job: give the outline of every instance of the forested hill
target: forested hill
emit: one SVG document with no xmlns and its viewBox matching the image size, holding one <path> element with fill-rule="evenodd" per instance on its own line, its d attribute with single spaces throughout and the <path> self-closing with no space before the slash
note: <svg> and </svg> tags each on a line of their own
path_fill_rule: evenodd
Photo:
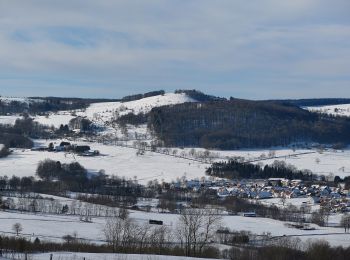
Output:
<svg viewBox="0 0 350 260">
<path fill-rule="evenodd" d="M 350 120 L 345 118 L 339 118 L 313 113 L 290 104 L 282 104 L 277 102 L 261 101 L 252 101 L 236 99 L 231 98 L 230 100 L 195 103 L 186 103 L 177 105 L 160 107 L 152 109 L 148 116 L 148 124 L 150 129 L 168 146 L 198 146 L 207 148 L 232 149 L 254 147 L 266 147 L 282 145 L 288 145 L 294 142 L 306 141 L 308 142 L 312 141 L 322 143 L 350 143 Z"/>
<path fill-rule="evenodd" d="M 320 106 L 334 105 L 345 104 L 350 104 L 350 99 L 348 98 L 321 98 L 319 99 L 298 99 L 278 100 L 271 100 L 269 101 L 285 104 L 290 104 L 295 105 L 301 107 Z"/>
<path fill-rule="evenodd" d="M 183 93 L 185 94 L 194 100 L 198 101 L 199 102 L 216 101 L 224 101 L 227 99 L 225 98 L 219 97 L 211 95 L 208 95 L 200 91 L 194 89 L 192 90 L 176 90 L 175 93 L 180 94 L 178 93 Z"/>
</svg>

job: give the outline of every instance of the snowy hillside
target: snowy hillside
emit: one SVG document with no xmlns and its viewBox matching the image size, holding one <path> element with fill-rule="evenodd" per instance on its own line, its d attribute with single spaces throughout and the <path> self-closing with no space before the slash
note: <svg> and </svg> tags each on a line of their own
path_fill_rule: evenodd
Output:
<svg viewBox="0 0 350 260">
<path fill-rule="evenodd" d="M 304 109 L 310 110 L 308 111 L 323 113 L 331 115 L 346 116 L 350 116 L 350 104 L 343 104 L 339 105 L 322 106 L 312 107 L 307 107 Z"/>
<path fill-rule="evenodd" d="M 57 128 L 62 124 L 68 124 L 70 120 L 76 116 L 87 118 L 93 122 L 98 126 L 105 126 L 105 123 L 109 122 L 119 116 L 131 113 L 137 114 L 149 112 L 152 108 L 167 105 L 173 105 L 188 102 L 195 102 L 195 100 L 182 93 L 177 94 L 173 93 L 168 93 L 166 94 L 149 97 L 134 101 L 126 102 L 114 102 L 92 103 L 86 110 L 68 111 L 60 111 L 56 113 L 50 113 L 46 116 L 38 116 L 34 117 L 34 120 L 44 125 L 53 126 Z M 9 124 L 13 125 L 19 116 L 13 115 L 9 116 L 0 116 L 0 124 Z M 5 102 L 15 101 L 28 102 L 32 102 L 32 99 L 20 98 L 0 98 Z"/>
<path fill-rule="evenodd" d="M 38 99 L 34 99 L 22 97 L 1 97 L 0 95 L 0 101 L 4 103 L 18 102 L 21 103 L 28 103 L 26 104 L 37 102 L 42 102 L 43 100 Z"/>
<path fill-rule="evenodd" d="M 87 116 L 88 118 L 93 120 L 100 119 L 104 121 L 109 121 L 114 118 L 118 116 L 123 115 L 130 113 L 136 114 L 149 112 L 152 108 L 167 105 L 172 105 L 179 104 L 187 102 L 196 102 L 193 99 L 182 93 L 178 94 L 172 93 L 166 93 L 168 94 L 154 96 L 145 98 L 138 100 L 127 102 L 118 102 L 96 103 L 87 108 L 85 112 L 77 113 L 82 116 Z"/>
<path fill-rule="evenodd" d="M 56 113 L 51 113 L 47 116 L 38 116 L 34 117 L 34 121 L 39 123 L 43 125 L 52 126 L 56 127 L 54 128 L 58 128 L 62 125 L 65 125 L 69 123 L 70 120 L 74 118 L 74 116 L 72 116 L 70 112 L 67 112 L 64 111 Z"/>
<path fill-rule="evenodd" d="M 121 116 L 130 113 L 136 114 L 149 112 L 152 108 L 167 105 L 173 105 L 188 102 L 197 102 L 185 94 L 166 93 L 168 94 L 154 96 L 128 102 L 115 102 L 93 103 L 85 110 L 74 111 L 74 114 L 88 119 L 92 121 L 94 125 L 103 129 L 99 134 L 112 134 L 119 137 L 122 136 L 121 130 L 116 126 L 112 125 L 111 122 Z M 61 124 L 68 124 L 73 117 L 72 114 L 66 111 L 61 111 L 56 114 L 52 114 L 48 117 L 44 118 L 36 117 L 35 120 L 40 123 L 57 127 Z M 136 129 L 131 126 L 129 128 L 129 135 L 133 136 L 136 134 L 144 134 L 148 131 L 146 126 L 140 126 Z"/>
</svg>

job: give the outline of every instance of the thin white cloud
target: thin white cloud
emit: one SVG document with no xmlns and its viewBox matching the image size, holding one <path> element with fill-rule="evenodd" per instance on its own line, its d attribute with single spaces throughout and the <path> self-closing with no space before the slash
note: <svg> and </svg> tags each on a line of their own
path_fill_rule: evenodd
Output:
<svg viewBox="0 0 350 260">
<path fill-rule="evenodd" d="M 222 86 L 221 93 L 225 93 L 238 91 L 247 98 L 253 93 L 259 93 L 260 82 L 270 89 L 266 92 L 273 97 L 276 93 L 272 77 L 286 80 L 285 84 L 301 90 L 305 88 L 305 84 L 298 85 L 298 78 L 302 78 L 304 83 L 326 87 L 322 82 L 333 79 L 343 79 L 338 89 L 343 91 L 340 95 L 350 95 L 346 82 L 350 83 L 350 45 L 350 19 L 347 12 L 350 8 L 349 0 L 324 1 L 320 0 L 295 0 L 291 1 L 269 0 L 236 1 L 228 0 L 135 0 L 131 1 L 93 0 L 60 1 L 48 0 L 0 0 L 0 85 L 3 93 L 11 93 L 10 85 L 25 91 L 25 78 L 28 78 L 28 85 L 35 89 L 35 80 L 38 85 L 47 84 L 47 93 L 70 82 L 81 87 L 88 80 L 95 83 L 96 89 L 102 81 L 105 91 L 96 90 L 96 93 L 110 93 L 115 89 L 116 95 L 122 95 L 129 91 L 139 92 L 146 88 L 162 86 L 169 89 L 186 87 L 201 88 L 205 91 L 212 92 L 210 86 Z M 55 84 L 44 79 L 55 78 Z M 244 85 L 246 93 L 237 87 Z M 12 81 L 6 80 L 10 74 Z"/>
</svg>

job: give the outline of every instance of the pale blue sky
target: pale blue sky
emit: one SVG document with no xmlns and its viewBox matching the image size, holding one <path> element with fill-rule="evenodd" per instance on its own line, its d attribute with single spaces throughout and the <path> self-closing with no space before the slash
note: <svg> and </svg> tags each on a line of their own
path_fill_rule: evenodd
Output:
<svg viewBox="0 0 350 260">
<path fill-rule="evenodd" d="M 91 0 L 0 0 L 0 94 L 10 96 L 70 96 L 115 98 L 130 94 L 162 89 L 170 91 L 177 89 L 197 89 L 214 95 L 256 99 L 322 97 L 350 97 L 350 0 L 344 0 L 238 0 Z"/>
</svg>

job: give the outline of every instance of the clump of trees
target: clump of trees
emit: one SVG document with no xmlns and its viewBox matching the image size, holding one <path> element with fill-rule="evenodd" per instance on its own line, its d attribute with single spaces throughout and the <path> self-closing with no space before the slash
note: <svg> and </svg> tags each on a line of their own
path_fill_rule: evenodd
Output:
<svg viewBox="0 0 350 260">
<path fill-rule="evenodd" d="M 29 138 L 20 134 L 12 133 L 8 132 L 0 132 L 0 143 L 2 143 L 11 148 L 32 148 L 34 144 L 32 140 Z"/>
<path fill-rule="evenodd" d="M 196 209 L 185 209 L 179 217 L 179 222 L 175 233 L 167 227 L 162 225 L 156 225 L 146 224 L 140 225 L 132 219 L 126 214 L 107 219 L 106 224 L 103 230 L 106 240 L 114 252 L 125 252 L 126 249 L 134 248 L 134 253 L 149 252 L 178 252 L 175 254 L 190 256 L 204 256 L 208 257 L 213 256 L 215 257 L 219 255 L 218 251 L 214 249 L 210 246 L 215 237 L 218 228 L 221 222 L 221 216 L 212 210 Z"/>
<path fill-rule="evenodd" d="M 148 117 L 144 113 L 140 113 L 135 115 L 134 113 L 128 113 L 128 114 L 120 116 L 121 117 L 117 118 L 116 122 L 123 127 L 124 127 L 128 124 L 135 125 L 146 124 L 148 121 Z"/>
<path fill-rule="evenodd" d="M 131 250 L 135 253 L 152 252 L 157 252 L 162 253 L 171 252 L 173 249 L 169 243 L 172 239 L 170 230 L 165 226 L 161 225 L 160 226 L 156 225 L 146 224 L 141 225 L 130 218 L 128 214 L 120 214 L 107 220 L 103 232 L 107 242 L 114 252 L 127 252 Z"/>
<path fill-rule="evenodd" d="M 36 114 L 42 114 L 50 111 L 69 110 L 83 109 L 87 107 L 91 103 L 99 102 L 116 101 L 116 100 L 91 99 L 71 98 L 47 97 L 34 97 L 30 98 L 29 102 L 21 101 L 13 101 L 7 102 L 0 100 L 0 115 L 15 114 L 25 113 Z"/>
<path fill-rule="evenodd" d="M 102 171 L 88 175 L 83 166 L 75 163 L 63 165 L 59 162 L 50 160 L 46 160 L 39 163 L 38 169 L 42 178 L 38 179 L 31 177 L 21 177 L 13 176 L 9 178 L 6 176 L 0 178 L 0 191 L 9 192 L 17 191 L 21 193 L 31 191 L 29 192 L 43 193 L 55 195 L 60 195 L 65 194 L 67 190 L 77 192 L 92 193 L 97 195 L 86 196 L 80 195 L 79 200 L 102 205 L 113 206 L 125 205 L 130 206 L 136 204 L 136 198 L 142 196 L 149 196 L 154 194 L 143 186 L 134 182 L 133 180 L 129 180 L 112 175 L 107 177 Z M 156 193 L 157 189 L 153 191 Z"/>
<path fill-rule="evenodd" d="M 62 164 L 58 161 L 54 161 L 50 159 L 48 159 L 39 162 L 36 172 L 36 175 L 42 179 L 45 183 L 49 183 L 54 185 L 56 180 L 58 185 L 61 186 L 64 184 L 64 188 L 68 190 L 77 191 L 86 191 L 86 189 L 89 185 L 89 180 L 87 171 L 82 165 L 77 162 L 68 163 L 66 164 Z M 99 180 L 98 179 L 100 175 L 96 175 L 94 179 L 90 184 L 96 183 L 94 182 Z"/>
<path fill-rule="evenodd" d="M 90 131 L 92 126 L 92 122 L 89 120 L 85 118 L 81 117 L 77 117 L 72 119 L 71 119 L 69 123 L 69 127 L 72 129 L 78 129 L 84 132 Z M 62 130 L 61 128 L 60 130 Z"/>
<path fill-rule="evenodd" d="M 68 164 L 62 164 L 58 161 L 54 161 L 50 159 L 48 159 L 39 162 L 36 172 L 37 176 L 46 181 L 59 180 L 65 182 L 75 182 L 83 184 L 88 180 L 87 174 L 87 170 L 81 165 L 77 162 L 73 162 Z"/>
<path fill-rule="evenodd" d="M 165 93 L 165 91 L 163 90 L 158 90 L 160 91 L 155 91 L 149 92 L 142 94 L 138 94 L 126 96 L 121 99 L 122 102 L 126 102 L 138 100 L 149 97 L 160 95 L 164 95 Z"/>
<path fill-rule="evenodd" d="M 343 180 L 345 184 L 345 189 L 350 189 L 350 176 L 348 176 L 344 177 L 344 180 Z"/>
<path fill-rule="evenodd" d="M 8 156 L 10 153 L 9 149 L 5 146 L 1 144 L 0 145 L 0 158 L 2 158 Z"/>
<path fill-rule="evenodd" d="M 36 138 L 40 137 L 42 138 L 46 138 L 50 136 L 50 131 L 51 129 L 36 122 L 26 114 L 23 118 L 18 118 L 15 122 L 14 126 L 0 125 L 0 143 L 4 144 L 6 147 L 13 148 L 29 148 L 33 147 L 33 141 L 29 138 Z"/>
<path fill-rule="evenodd" d="M 292 179 L 311 180 L 314 178 L 313 174 L 308 171 L 301 171 L 294 168 L 287 167 L 286 163 L 276 161 L 271 165 L 267 165 L 262 168 L 258 165 L 250 163 L 243 163 L 236 160 L 231 160 L 227 161 L 214 163 L 205 172 L 209 175 L 225 178 L 234 179 L 239 179 L 243 178 L 250 179 L 250 178 L 254 179 L 283 178 Z"/>
<path fill-rule="evenodd" d="M 200 102 L 217 101 L 223 101 L 227 99 L 223 98 L 222 98 L 210 95 L 205 94 L 202 92 L 194 89 L 192 90 L 184 90 L 178 89 L 180 90 L 175 90 L 175 92 L 176 94 L 183 93 L 195 100 Z"/>
</svg>

